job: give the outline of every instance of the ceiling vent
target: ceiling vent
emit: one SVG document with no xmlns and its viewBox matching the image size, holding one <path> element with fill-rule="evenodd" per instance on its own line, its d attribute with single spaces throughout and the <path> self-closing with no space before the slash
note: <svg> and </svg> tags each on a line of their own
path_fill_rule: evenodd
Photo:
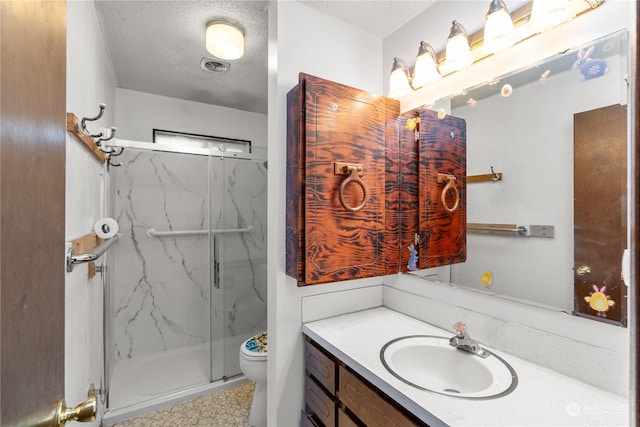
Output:
<svg viewBox="0 0 640 427">
<path fill-rule="evenodd" d="M 217 73 L 225 73 L 229 71 L 232 64 L 215 59 L 203 57 L 199 66 L 204 70 Z"/>
</svg>

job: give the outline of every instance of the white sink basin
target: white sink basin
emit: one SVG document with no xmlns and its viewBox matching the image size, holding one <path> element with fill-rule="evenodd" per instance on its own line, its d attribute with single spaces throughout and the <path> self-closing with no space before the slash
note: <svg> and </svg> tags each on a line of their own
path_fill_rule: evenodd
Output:
<svg viewBox="0 0 640 427">
<path fill-rule="evenodd" d="M 472 399 L 491 399 L 501 397 L 513 391 L 517 385 L 517 375 L 513 369 L 504 359 L 485 349 L 489 355 L 485 358 L 457 349 L 449 344 L 449 338 L 434 336 L 420 335 L 397 338 L 387 343 L 382 349 L 380 355 L 383 364 L 395 377 L 416 388 L 454 397 Z"/>
</svg>

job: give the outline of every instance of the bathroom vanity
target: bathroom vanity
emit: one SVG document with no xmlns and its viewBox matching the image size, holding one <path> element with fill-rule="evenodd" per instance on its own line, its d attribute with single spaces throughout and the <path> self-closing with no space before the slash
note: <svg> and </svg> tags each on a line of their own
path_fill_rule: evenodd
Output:
<svg viewBox="0 0 640 427">
<path fill-rule="evenodd" d="M 444 426 L 467 425 L 500 426 L 514 425 L 543 426 L 553 425 L 574 426 L 600 425 L 617 426 L 628 425 L 628 403 L 625 398 L 599 389 L 502 351 L 484 347 L 505 360 L 517 374 L 517 386 L 507 394 L 491 399 L 472 399 L 449 396 L 420 389 L 397 378 L 385 366 L 381 359 L 381 351 L 387 343 L 403 336 L 423 335 L 447 338 L 453 336 L 453 331 L 446 331 L 384 307 L 380 307 L 302 324 L 302 331 L 305 336 L 306 388 L 306 410 L 303 414 L 303 425 L 333 426 L 354 425 L 381 426 L 397 425 Z M 473 325 L 469 325 L 469 333 L 473 335 Z"/>
<path fill-rule="evenodd" d="M 302 415 L 302 426 L 317 426 L 321 423 L 324 427 L 349 426 L 358 426 L 360 422 L 372 427 L 403 426 L 427 426 L 423 422 L 416 418 L 361 376 L 319 345 L 307 337 L 305 341 L 305 410 Z"/>
</svg>

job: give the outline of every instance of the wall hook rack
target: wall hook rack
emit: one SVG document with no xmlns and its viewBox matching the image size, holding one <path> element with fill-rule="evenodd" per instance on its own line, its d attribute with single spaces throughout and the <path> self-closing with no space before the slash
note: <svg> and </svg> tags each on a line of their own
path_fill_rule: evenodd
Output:
<svg viewBox="0 0 640 427">
<path fill-rule="evenodd" d="M 103 142 L 110 140 L 115 136 L 116 127 L 101 130 L 99 133 L 93 134 L 87 129 L 87 122 L 93 122 L 99 120 L 103 115 L 106 108 L 105 104 L 101 103 L 98 105 L 99 111 L 94 117 L 84 117 L 80 119 L 73 113 L 67 113 L 67 131 L 70 133 L 92 153 L 99 161 L 103 163 L 108 161 L 108 157 L 113 153 L 113 150 L 105 150 L 101 147 Z"/>
<path fill-rule="evenodd" d="M 475 175 L 467 176 L 467 183 L 482 182 L 494 182 L 501 181 L 503 176 L 501 172 L 496 173 L 493 166 L 491 166 L 491 173 L 487 174 Z"/>
</svg>

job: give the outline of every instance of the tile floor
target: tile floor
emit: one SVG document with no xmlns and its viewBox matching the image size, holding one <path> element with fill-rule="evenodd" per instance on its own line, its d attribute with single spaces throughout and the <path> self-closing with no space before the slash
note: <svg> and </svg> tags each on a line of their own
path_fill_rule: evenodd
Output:
<svg viewBox="0 0 640 427">
<path fill-rule="evenodd" d="M 114 427 L 249 427 L 247 421 L 256 383 L 250 382 L 221 392 L 186 402 L 148 414 L 115 424 Z"/>
</svg>

